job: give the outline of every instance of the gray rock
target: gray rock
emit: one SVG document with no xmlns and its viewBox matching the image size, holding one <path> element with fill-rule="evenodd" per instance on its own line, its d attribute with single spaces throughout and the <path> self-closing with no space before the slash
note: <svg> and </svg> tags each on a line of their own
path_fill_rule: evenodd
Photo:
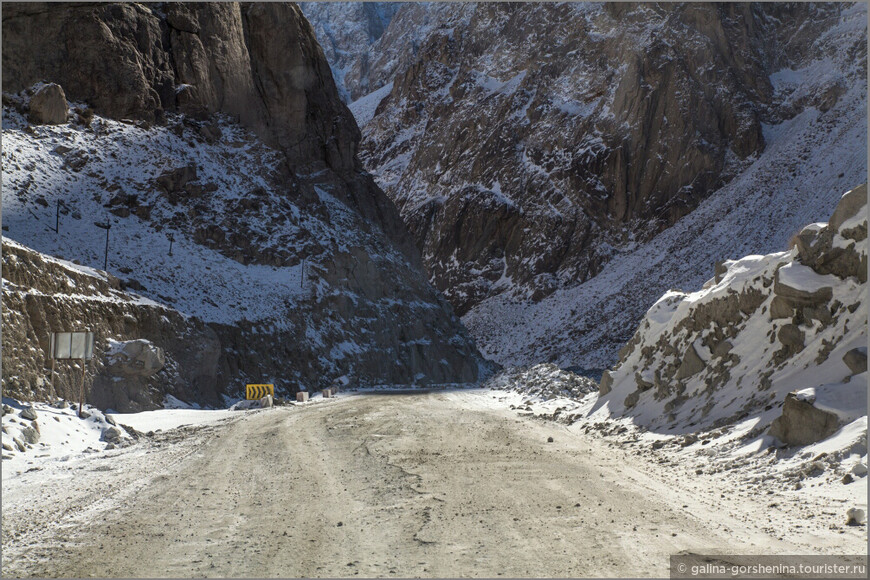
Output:
<svg viewBox="0 0 870 580">
<path fill-rule="evenodd" d="M 603 396 L 608 394 L 611 390 L 613 382 L 612 376 L 609 370 L 605 370 L 602 374 L 601 380 L 599 384 L 599 396 Z"/>
<path fill-rule="evenodd" d="M 121 441 L 121 431 L 116 427 L 112 426 L 103 430 L 102 435 L 102 440 L 107 442 L 116 444 Z"/>
<path fill-rule="evenodd" d="M 786 324 L 780 328 L 777 336 L 779 341 L 785 346 L 791 347 L 797 351 L 803 350 L 804 346 L 805 334 L 796 324 Z"/>
<path fill-rule="evenodd" d="M 23 443 L 18 437 L 12 439 L 15 445 L 19 452 L 25 452 L 26 448 Z"/>
<path fill-rule="evenodd" d="M 854 526 L 859 525 L 863 525 L 866 521 L 866 515 L 864 510 L 859 508 L 850 508 L 847 512 L 847 525 Z"/>
<path fill-rule="evenodd" d="M 681 380 L 692 376 L 702 371 L 705 367 L 704 362 L 697 353 L 693 345 L 690 345 L 685 354 L 675 376 L 676 379 Z"/>
<path fill-rule="evenodd" d="M 273 399 L 271 395 L 266 395 L 259 400 L 260 406 L 261 408 L 265 408 L 272 407 L 273 405 Z"/>
<path fill-rule="evenodd" d="M 859 374 L 867 371 L 867 360 L 866 347 L 852 349 L 843 355 L 843 360 L 853 375 Z"/>
<path fill-rule="evenodd" d="M 117 426 L 117 424 L 113 417 L 109 415 L 105 415 L 105 418 L 106 422 L 110 424 L 110 425 Z"/>
<path fill-rule="evenodd" d="M 30 101 L 30 105 L 29 120 L 34 124 L 48 124 L 52 125 L 63 124 L 67 122 L 67 117 L 68 107 L 65 94 L 62 88 L 53 82 L 40 88 L 33 96 Z"/>
<path fill-rule="evenodd" d="M 721 358 L 727 356 L 730 351 L 732 350 L 733 346 L 731 342 L 726 340 L 723 340 L 714 347 L 713 352 L 714 356 Z"/>
<path fill-rule="evenodd" d="M 624 403 L 625 407 L 630 408 L 635 406 L 638 402 L 641 391 L 634 391 L 625 398 Z"/>
<path fill-rule="evenodd" d="M 831 287 L 823 287 L 816 291 L 810 292 L 799 288 L 795 288 L 787 285 L 780 280 L 779 270 L 777 270 L 774 283 L 774 294 L 782 299 L 788 304 L 792 306 L 814 306 L 825 303 L 831 300 L 833 293 Z"/>
<path fill-rule="evenodd" d="M 853 478 L 852 474 L 846 473 L 848 474 L 844 475 L 841 481 L 844 485 L 847 484 L 854 482 L 854 478 Z"/>
<path fill-rule="evenodd" d="M 120 349 L 107 357 L 108 371 L 113 375 L 132 377 L 149 377 L 160 371 L 165 366 L 165 357 L 163 349 L 146 340 L 138 340 L 124 341 Z"/>
<path fill-rule="evenodd" d="M 9 444 L 4 442 L 3 444 L 2 442 L 2 449 L 8 451 L 13 451 L 13 449 L 12 445 Z"/>
<path fill-rule="evenodd" d="M 867 475 L 868 471 L 867 466 L 863 463 L 857 463 L 851 470 L 852 474 L 858 477 L 863 477 Z"/>
<path fill-rule="evenodd" d="M 834 414 L 814 407 L 811 401 L 799 399 L 795 393 L 789 393 L 786 397 L 783 407 L 782 415 L 774 420 L 767 433 L 788 445 L 808 445 L 822 440 L 835 433 L 839 425 L 838 417 Z"/>
<path fill-rule="evenodd" d="M 867 185 L 863 184 L 849 191 L 842 196 L 829 221 L 829 227 L 836 231 L 839 231 L 843 223 L 856 215 L 867 204 Z"/>
<path fill-rule="evenodd" d="M 37 420 L 37 413 L 33 407 L 25 407 L 20 413 L 21 417 L 28 420 Z"/>
<path fill-rule="evenodd" d="M 26 443 L 33 445 L 39 442 L 40 435 L 37 429 L 28 426 L 21 430 L 21 435 Z"/>
</svg>

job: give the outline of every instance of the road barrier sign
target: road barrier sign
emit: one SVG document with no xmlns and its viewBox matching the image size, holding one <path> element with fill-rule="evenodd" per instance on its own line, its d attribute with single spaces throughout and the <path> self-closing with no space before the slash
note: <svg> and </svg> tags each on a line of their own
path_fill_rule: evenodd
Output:
<svg viewBox="0 0 870 580">
<path fill-rule="evenodd" d="M 260 399 L 270 394 L 274 398 L 274 384 L 246 384 L 246 399 L 249 400 Z"/>
</svg>

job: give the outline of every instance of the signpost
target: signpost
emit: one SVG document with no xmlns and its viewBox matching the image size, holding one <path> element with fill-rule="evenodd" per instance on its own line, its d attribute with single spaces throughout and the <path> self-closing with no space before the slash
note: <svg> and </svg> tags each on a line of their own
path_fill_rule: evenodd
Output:
<svg viewBox="0 0 870 580">
<path fill-rule="evenodd" d="M 81 418 L 84 393 L 86 362 L 93 359 L 95 334 L 90 331 L 79 331 L 75 332 L 52 332 L 50 336 L 50 344 L 49 353 L 52 361 L 51 372 L 51 387 L 53 392 L 55 369 L 55 361 L 59 359 L 64 360 L 81 360 L 82 370 L 78 416 Z"/>
<path fill-rule="evenodd" d="M 270 395 L 274 398 L 274 384 L 246 384 L 246 400 L 258 399 Z"/>
</svg>

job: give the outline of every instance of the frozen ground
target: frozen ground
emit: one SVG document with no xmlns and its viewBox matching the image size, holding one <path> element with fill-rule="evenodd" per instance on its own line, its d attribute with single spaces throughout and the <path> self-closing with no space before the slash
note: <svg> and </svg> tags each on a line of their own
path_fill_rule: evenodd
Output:
<svg viewBox="0 0 870 580">
<path fill-rule="evenodd" d="M 353 394 L 308 405 L 240 413 L 237 420 L 165 431 L 133 446 L 3 480 L 3 527 L 4 573 L 43 576 L 424 576 L 666 576 L 669 555 L 677 552 L 766 554 L 857 553 L 865 549 L 866 527 L 845 527 L 845 510 L 856 502 L 852 486 L 788 489 L 772 478 L 750 486 L 726 473 L 708 473 L 709 461 L 694 448 L 651 450 L 642 434 L 603 435 L 583 421 L 570 425 L 545 417 L 567 401 L 531 402 L 531 414 L 510 408 L 527 405 L 519 392 L 479 390 Z"/>
</svg>

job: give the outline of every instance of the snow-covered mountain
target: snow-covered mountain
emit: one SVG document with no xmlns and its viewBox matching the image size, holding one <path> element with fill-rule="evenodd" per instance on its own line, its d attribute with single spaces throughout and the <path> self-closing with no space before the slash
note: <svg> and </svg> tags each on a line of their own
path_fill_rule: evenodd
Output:
<svg viewBox="0 0 870 580">
<path fill-rule="evenodd" d="M 738 256 L 779 250 L 802 225 L 829 216 L 841 192 L 866 181 L 866 7 L 862 4 L 665 4 L 429 3 L 402 7 L 370 50 L 377 56 L 366 72 L 372 92 L 349 105 L 362 128 L 361 159 L 399 208 L 423 255 L 431 280 L 453 303 L 485 354 L 504 364 L 532 364 L 546 360 L 564 366 L 605 367 L 646 310 L 668 287 L 700 285 L 711 263 Z"/>
<path fill-rule="evenodd" d="M 194 352 L 202 345 L 197 336 L 167 322 L 192 344 L 167 344 L 168 334 L 142 337 L 141 315 L 91 308 L 110 299 L 105 290 L 94 300 L 87 289 L 115 281 L 114 291 L 128 290 L 167 307 L 218 341 L 208 380 L 198 385 L 192 368 L 178 371 L 194 400 L 211 403 L 218 394 L 238 395 L 246 382 L 274 382 L 279 390 L 315 389 L 344 374 L 359 384 L 467 382 L 477 379 L 481 357 L 448 303 L 426 280 L 419 256 L 397 212 L 355 157 L 360 132 L 340 98 L 310 27 L 296 6 L 288 4 L 143 4 L 3 5 L 3 235 L 40 253 L 94 269 L 104 268 L 107 232 L 96 224 L 109 224 L 107 270 L 77 279 L 57 269 L 40 272 L 40 258 L 27 258 L 4 283 L 3 391 L 21 399 L 48 398 L 44 350 L 48 332 L 80 324 L 99 328 L 98 355 L 107 355 L 112 341 L 147 338 L 171 355 L 176 347 Z"/>
<path fill-rule="evenodd" d="M 313 27 L 316 36 L 331 67 L 336 85 L 343 100 L 348 102 L 370 92 L 367 74 L 369 63 L 374 57 L 371 47 L 380 39 L 393 17 L 404 4 L 399 2 L 300 2 L 299 6 Z"/>
</svg>

